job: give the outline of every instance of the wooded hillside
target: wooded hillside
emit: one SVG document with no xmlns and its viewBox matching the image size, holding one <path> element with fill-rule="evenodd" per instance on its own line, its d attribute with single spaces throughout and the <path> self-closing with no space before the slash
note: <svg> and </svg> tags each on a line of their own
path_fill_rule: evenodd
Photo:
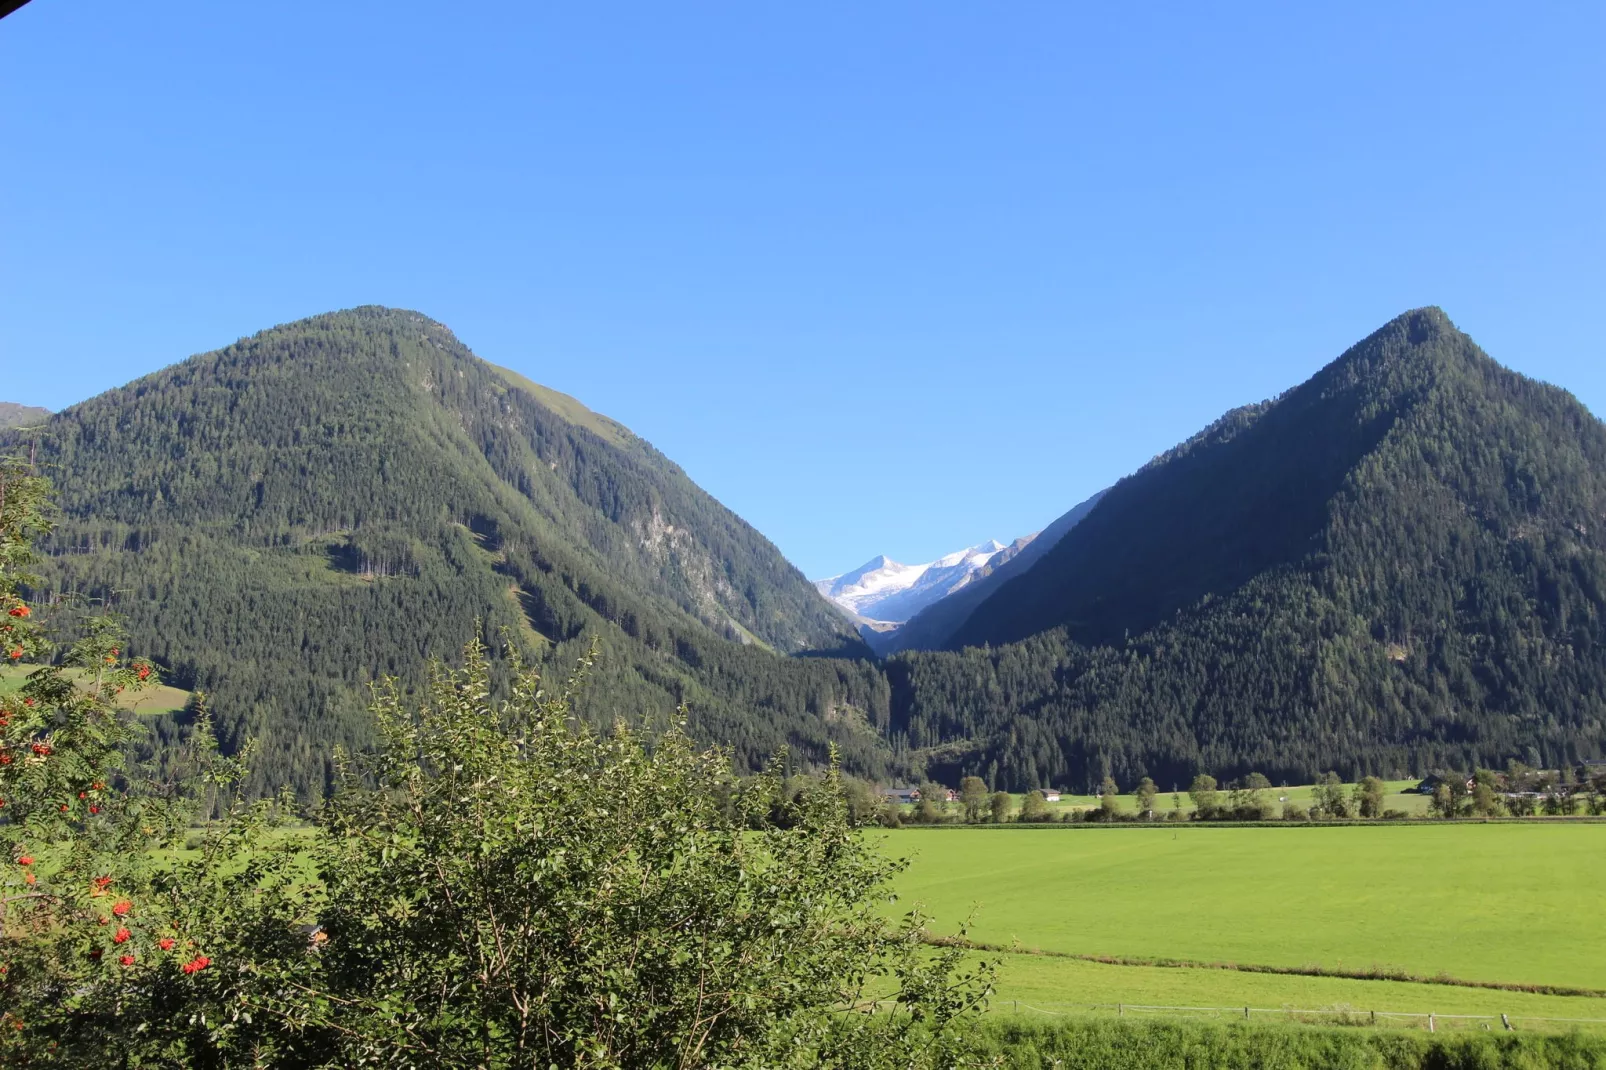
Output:
<svg viewBox="0 0 1606 1070">
<path fill-rule="evenodd" d="M 454 656 L 480 619 L 492 636 L 506 628 L 535 656 L 565 673 L 596 637 L 604 654 L 583 711 L 594 720 L 668 718 L 685 701 L 698 736 L 729 743 L 747 765 L 788 740 L 814 758 L 838 735 L 857 768 L 882 769 L 886 755 L 871 717 L 887 720 L 886 682 L 867 660 L 787 659 L 790 651 L 839 649 L 868 658 L 849 628 L 766 539 L 706 494 L 646 442 L 575 401 L 479 360 L 438 323 L 407 311 L 363 307 L 278 327 L 155 373 L 57 414 L 38 436 L 41 469 L 58 485 L 62 520 L 48 545 L 47 592 L 126 614 L 135 647 L 166 665 L 178 684 L 210 692 L 228 745 L 260 735 L 262 784 L 290 781 L 305 793 L 321 790 L 333 744 L 352 741 L 369 680 L 382 673 L 417 682 L 426 656 Z"/>
<path fill-rule="evenodd" d="M 1119 484 L 1025 575 L 1000 585 L 949 642 L 960 652 L 906 654 L 890 665 L 901 728 L 914 746 L 953 745 L 956 763 L 1012 785 L 1094 782 L 1108 770 L 1124 783 L 1146 774 L 1169 786 L 1200 768 L 1227 775 L 1255 770 L 1297 781 L 1330 767 L 1348 775 L 1501 764 L 1511 756 L 1547 766 L 1600 754 L 1606 741 L 1606 428 L 1567 392 L 1502 369 L 1435 308 L 1394 319 L 1307 382 L 1273 401 L 1236 410 Z"/>
</svg>

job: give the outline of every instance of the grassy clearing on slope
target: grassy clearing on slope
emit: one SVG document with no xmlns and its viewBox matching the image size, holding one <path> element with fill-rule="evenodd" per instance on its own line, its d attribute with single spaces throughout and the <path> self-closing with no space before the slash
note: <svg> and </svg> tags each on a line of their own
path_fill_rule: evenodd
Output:
<svg viewBox="0 0 1606 1070">
<path fill-rule="evenodd" d="M 491 368 L 508 384 L 528 392 L 541 404 L 568 422 L 588 429 L 613 445 L 626 447 L 633 436 L 623 425 L 588 408 L 575 398 L 534 382 L 521 374 L 510 369 L 492 364 Z"/>
<path fill-rule="evenodd" d="M 119 699 L 120 707 L 140 715 L 154 715 L 179 712 L 185 709 L 193 697 L 193 692 L 166 685 L 159 685 L 139 692 L 126 694 Z M 0 666 L 0 695 L 16 691 L 23 686 L 26 676 L 38 667 L 32 665 Z M 82 676 L 82 670 L 69 670 L 69 675 Z"/>
<path fill-rule="evenodd" d="M 974 912 L 971 936 L 980 941 L 1078 953 L 1361 969 L 1380 967 L 1490 981 L 1606 988 L 1606 912 L 1600 911 L 1599 890 L 1606 885 L 1606 825 L 1412 825 L 1400 826 L 1250 828 L 1171 826 L 1052 832 L 979 829 L 938 833 L 904 830 L 885 833 L 888 851 L 914 860 L 898 884 L 904 902 L 923 902 L 943 933 Z"/>
</svg>

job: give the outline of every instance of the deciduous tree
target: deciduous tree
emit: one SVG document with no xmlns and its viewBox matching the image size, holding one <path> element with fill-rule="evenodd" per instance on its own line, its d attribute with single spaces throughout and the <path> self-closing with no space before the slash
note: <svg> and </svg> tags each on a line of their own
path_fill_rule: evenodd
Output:
<svg viewBox="0 0 1606 1070">
<path fill-rule="evenodd" d="M 1328 771 L 1320 777 L 1313 789 L 1313 816 L 1319 815 L 1328 819 L 1350 817 L 1350 811 L 1342 779 L 1336 772 Z"/>
<path fill-rule="evenodd" d="M 1355 812 L 1362 818 L 1380 818 L 1382 815 L 1386 788 L 1383 781 L 1375 776 L 1365 776 L 1355 785 L 1352 795 Z"/>
<path fill-rule="evenodd" d="M 1137 813 L 1142 819 L 1151 820 L 1155 817 L 1155 802 L 1157 795 L 1157 788 L 1153 780 L 1145 775 L 1140 781 L 1135 792 L 1135 805 Z"/>
<path fill-rule="evenodd" d="M 964 818 L 967 823 L 976 823 L 982 820 L 989 803 L 989 793 L 986 783 L 978 776 L 966 776 L 960 782 L 960 802 L 963 808 Z"/>
</svg>

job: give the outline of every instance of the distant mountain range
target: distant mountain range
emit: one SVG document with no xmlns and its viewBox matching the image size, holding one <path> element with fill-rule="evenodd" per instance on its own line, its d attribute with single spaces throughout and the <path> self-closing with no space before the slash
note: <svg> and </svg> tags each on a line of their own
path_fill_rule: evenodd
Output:
<svg viewBox="0 0 1606 1070">
<path fill-rule="evenodd" d="M 860 629 L 866 640 L 878 654 L 886 655 L 904 649 L 941 649 L 977 607 L 1009 579 L 1024 574 L 1046 553 L 1050 550 L 1098 504 L 1105 492 L 1100 491 L 1059 517 L 1035 535 L 1017 541 L 1016 548 L 1009 557 L 1000 556 L 972 574 L 969 582 L 925 606 L 899 627 L 873 632 Z"/>
<path fill-rule="evenodd" d="M 1035 532 L 1008 546 L 994 540 L 958 551 L 923 564 L 906 565 L 881 555 L 854 570 L 814 582 L 816 589 L 855 619 L 872 624 L 901 624 L 925 607 L 965 586 L 978 574 L 1007 560 L 1033 540 Z"/>
<path fill-rule="evenodd" d="M 0 401 L 0 429 L 14 427 L 37 422 L 51 416 L 50 410 L 39 407 L 22 405 L 17 403 Z"/>
<path fill-rule="evenodd" d="M 858 625 L 862 638 L 881 656 L 900 650 L 940 648 L 1001 581 L 1023 573 L 1044 553 L 1057 543 L 1103 497 L 1101 491 L 1039 531 L 1019 538 L 1007 545 L 994 540 L 947 555 L 925 564 L 903 565 L 883 555 L 850 572 L 814 582 L 817 589 Z"/>
<path fill-rule="evenodd" d="M 417 685 L 427 656 L 451 658 L 477 627 L 562 678 L 595 641 L 602 652 L 579 705 L 586 719 L 662 722 L 683 705 L 691 732 L 752 768 L 781 745 L 806 766 L 836 748 L 848 771 L 873 778 L 980 775 L 995 787 L 1090 786 L 1106 775 L 1184 785 L 1196 771 L 1306 781 L 1324 771 L 1402 775 L 1520 760 L 1549 767 L 1606 753 L 1606 427 L 1566 392 L 1502 369 L 1435 308 L 1414 310 L 1388 323 L 1279 398 L 1239 408 L 1028 538 L 981 544 L 917 566 L 880 558 L 812 585 L 763 537 L 627 428 L 550 389 L 475 357 L 443 326 L 415 312 L 364 307 L 276 327 L 49 416 L 43 432 L 0 430 L 0 450 L 35 440 L 62 504 L 38 594 L 116 608 L 128 620 L 134 652 L 155 657 L 176 684 L 209 691 L 228 746 L 258 737 L 257 788 L 289 783 L 309 797 L 324 789 L 335 744 L 362 745 L 366 683 L 384 673 Z M 176 724 L 152 720 L 156 743 L 175 737 Z"/>
</svg>

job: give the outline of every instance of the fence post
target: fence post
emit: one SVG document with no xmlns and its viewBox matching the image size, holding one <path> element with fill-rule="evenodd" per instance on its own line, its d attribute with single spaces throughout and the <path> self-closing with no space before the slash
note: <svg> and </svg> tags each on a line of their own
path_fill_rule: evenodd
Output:
<svg viewBox="0 0 1606 1070">
<path fill-rule="evenodd" d="M 1376 1025 L 1376 1014 L 1375 1010 L 1370 1012 L 1370 1020 L 1372 1025 Z"/>
<path fill-rule="evenodd" d="M 1435 1016 L 1431 1012 L 1428 1017 L 1429 1032 L 1436 1032 L 1435 1023 Z"/>
<path fill-rule="evenodd" d="M 1124 1016 L 1124 1006 L 1118 1002 L 1117 1006 L 1118 1016 Z"/>
<path fill-rule="evenodd" d="M 1246 1021 L 1250 1019 L 1250 1009 L 1247 1005 L 1244 1009 L 1244 1016 Z"/>
<path fill-rule="evenodd" d="M 1512 1031 L 1513 1028 L 1509 1018 L 1506 1013 L 1502 1013 L 1501 1017 L 1505 1030 Z"/>
</svg>

